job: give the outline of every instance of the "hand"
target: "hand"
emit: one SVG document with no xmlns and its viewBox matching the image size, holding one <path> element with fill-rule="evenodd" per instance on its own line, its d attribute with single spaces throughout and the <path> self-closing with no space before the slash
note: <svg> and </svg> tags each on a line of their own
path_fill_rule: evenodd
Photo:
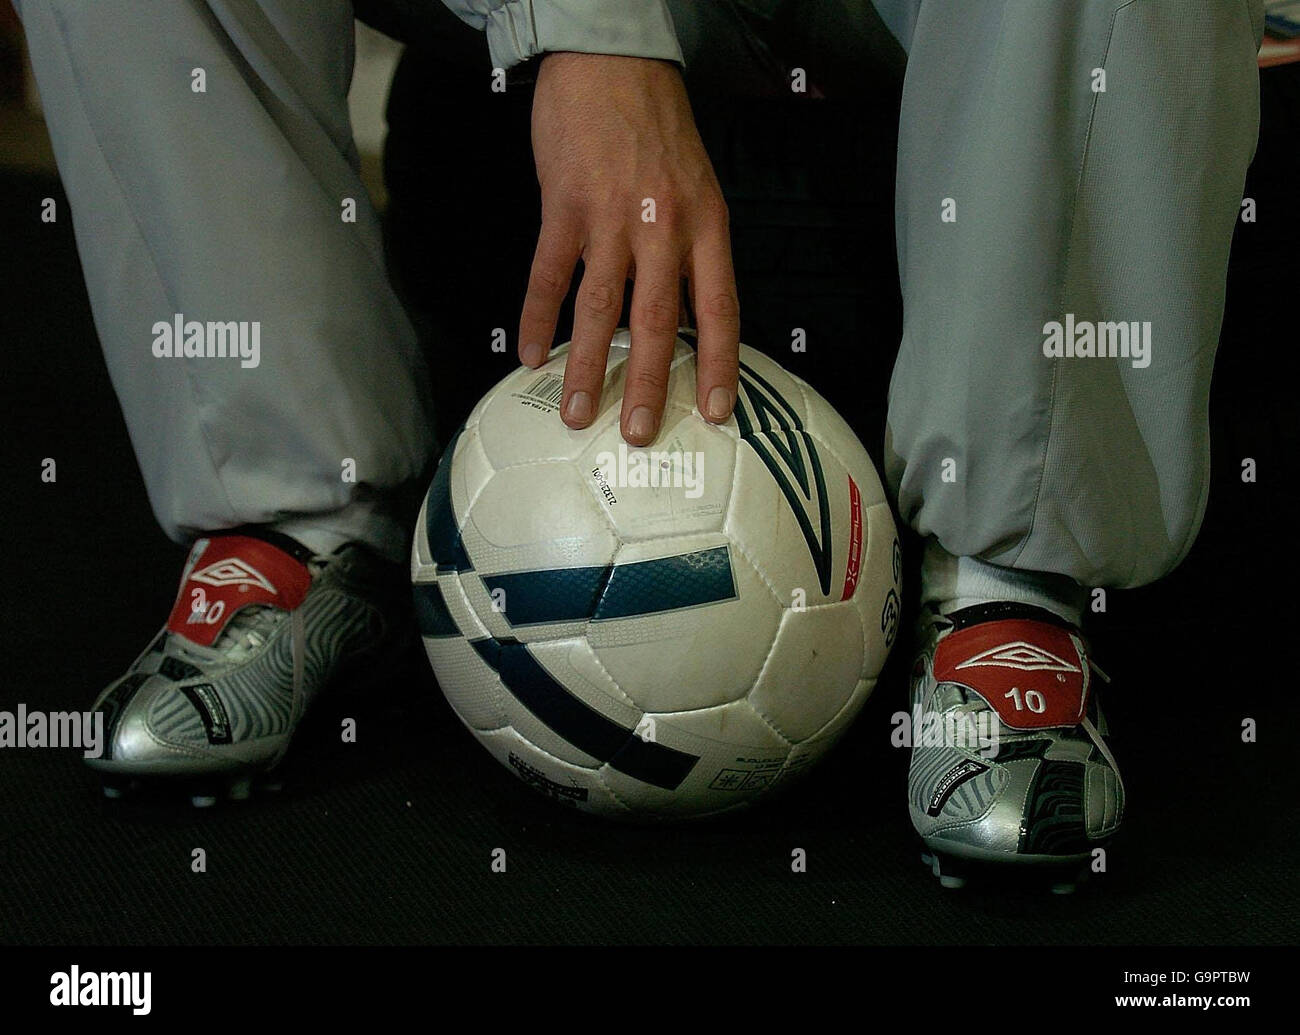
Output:
<svg viewBox="0 0 1300 1035">
<path fill-rule="evenodd" d="M 726 421 L 735 403 L 738 368 L 739 312 L 730 247 L 726 204 L 695 125 L 681 76 L 675 66 L 658 60 L 565 52 L 545 55 L 539 71 L 532 115 L 533 144 L 542 198 L 542 225 L 520 323 L 519 354 L 524 365 L 538 367 L 546 358 L 578 258 L 585 268 L 577 296 L 572 345 L 567 361 L 561 416 L 569 428 L 585 428 L 597 415 L 609 343 L 620 318 L 626 282 L 632 277 L 631 344 L 621 418 L 622 436 L 633 445 L 648 445 L 659 431 L 679 318 L 681 277 L 688 277 L 698 325 L 697 406 L 707 420 Z M 654 222 L 644 220 L 647 198 L 653 201 Z"/>
</svg>

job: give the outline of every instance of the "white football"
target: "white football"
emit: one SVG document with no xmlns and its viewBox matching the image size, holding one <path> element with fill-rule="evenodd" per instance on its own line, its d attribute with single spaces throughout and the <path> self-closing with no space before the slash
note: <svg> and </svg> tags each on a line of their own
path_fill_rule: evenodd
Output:
<svg viewBox="0 0 1300 1035">
<path fill-rule="evenodd" d="M 485 748 L 518 777 L 558 803 L 613 817 L 648 818 L 705 815 L 747 805 L 809 769 L 846 730 L 872 690 L 899 627 L 901 558 L 894 522 L 874 465 L 846 422 L 809 386 L 760 353 L 742 345 L 740 388 L 734 416 L 722 426 L 705 422 L 696 408 L 694 338 L 684 331 L 677 342 L 662 429 L 652 445 L 641 450 L 625 444 L 618 429 L 629 336 L 624 330 L 613 339 L 598 416 L 586 431 L 568 430 L 558 415 L 567 346 L 536 370 L 520 367 L 483 397 L 445 451 L 417 523 L 411 566 L 422 637 L 438 683 L 457 715 Z"/>
</svg>

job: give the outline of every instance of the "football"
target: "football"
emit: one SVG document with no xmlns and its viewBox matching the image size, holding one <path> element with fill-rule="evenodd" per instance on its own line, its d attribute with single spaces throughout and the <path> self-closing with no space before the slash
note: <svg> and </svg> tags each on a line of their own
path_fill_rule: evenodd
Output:
<svg viewBox="0 0 1300 1035">
<path fill-rule="evenodd" d="M 567 346 L 537 369 L 519 368 L 488 391 L 447 446 L 417 521 L 412 553 L 413 589 L 422 638 L 438 684 L 460 720 L 489 752 L 519 778 L 559 804 L 612 817 L 651 819 L 711 815 L 753 803 L 808 770 L 846 730 L 871 692 L 898 630 L 901 556 L 893 518 L 872 460 L 844 420 L 814 390 L 766 356 L 743 345 L 736 411 L 725 424 L 711 425 L 696 410 L 694 337 L 683 330 L 676 345 L 662 429 L 650 447 L 632 448 L 621 438 L 619 420 L 629 334 L 621 330 L 612 343 L 598 415 L 589 428 L 573 432 L 558 417 Z"/>
</svg>

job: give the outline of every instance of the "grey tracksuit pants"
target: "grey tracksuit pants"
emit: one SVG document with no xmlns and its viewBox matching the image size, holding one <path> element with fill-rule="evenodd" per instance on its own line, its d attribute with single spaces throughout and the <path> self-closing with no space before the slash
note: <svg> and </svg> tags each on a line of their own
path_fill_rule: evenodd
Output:
<svg viewBox="0 0 1300 1035">
<path fill-rule="evenodd" d="M 1263 23 L 1259 0 L 876 0 L 881 16 L 909 51 L 898 158 L 898 242 L 905 308 L 904 338 L 891 389 L 885 468 L 904 519 L 949 555 L 980 558 L 991 566 L 1055 573 L 1086 585 L 1139 585 L 1171 569 L 1188 549 L 1202 516 L 1208 480 L 1207 403 L 1230 241 L 1258 123 L 1255 53 Z M 158 519 L 173 539 L 253 521 L 319 527 L 364 537 L 400 554 L 404 535 L 383 498 L 425 471 L 433 448 L 424 378 L 411 329 L 385 279 L 378 227 L 357 174 L 345 100 L 351 69 L 351 8 L 347 0 L 18 0 L 76 229 L 98 331 Z M 445 0 L 463 18 L 486 29 L 493 60 L 504 67 L 547 49 L 679 58 L 667 0 Z M 259 324 L 257 366 L 246 358 L 168 358 L 192 322 Z M 1123 327 L 1142 356 L 1088 358 L 1087 325 L 1114 351 Z M 341 218 L 353 198 L 355 223 Z"/>
<path fill-rule="evenodd" d="M 1259 0 L 878 0 L 879 11 L 909 52 L 900 123 L 896 234 L 904 303 L 904 339 L 891 383 L 885 466 L 904 520 L 952 555 L 981 558 L 996 565 L 1065 575 L 1086 586 L 1136 586 L 1172 570 L 1190 548 L 1203 516 L 1209 481 L 1208 404 L 1211 369 L 1222 319 L 1228 251 L 1258 130 L 1257 53 L 1264 19 Z M 1120 323 L 1151 343 L 1143 357 L 1103 357 L 1056 354 L 1049 326 L 1091 351 L 1120 351 Z"/>
</svg>

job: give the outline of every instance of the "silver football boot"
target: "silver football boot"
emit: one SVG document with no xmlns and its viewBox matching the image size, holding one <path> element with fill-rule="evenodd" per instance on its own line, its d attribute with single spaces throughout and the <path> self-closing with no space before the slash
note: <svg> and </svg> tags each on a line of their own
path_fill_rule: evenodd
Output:
<svg viewBox="0 0 1300 1035">
<path fill-rule="evenodd" d="M 912 754 L 909 776 L 909 808 L 912 822 L 927 847 L 923 859 L 946 887 L 961 887 L 967 872 L 983 864 L 1033 866 L 1054 875 L 1053 891 L 1069 893 L 1097 862 L 1095 854 L 1118 829 L 1124 810 L 1124 789 L 1115 760 L 1106 743 L 1107 728 L 1094 694 L 1094 677 L 1106 678 L 1093 663 L 1080 632 L 1046 610 L 1012 603 L 990 603 L 942 615 L 931 604 L 920 617 L 920 649 L 911 674 Z"/>
<path fill-rule="evenodd" d="M 233 799 L 247 798 L 255 776 L 268 772 L 282 759 L 307 708 L 327 684 L 357 665 L 395 648 L 410 618 L 405 568 L 383 559 L 361 543 L 346 543 L 329 556 L 315 555 L 292 539 L 262 529 L 202 537 L 191 549 L 173 610 L 165 626 L 123 676 L 108 686 L 93 707 L 104 714 L 106 749 L 101 757 L 85 760 L 103 776 L 105 794 L 112 798 L 154 776 L 187 788 L 195 805 L 213 805 L 221 792 Z"/>
</svg>

